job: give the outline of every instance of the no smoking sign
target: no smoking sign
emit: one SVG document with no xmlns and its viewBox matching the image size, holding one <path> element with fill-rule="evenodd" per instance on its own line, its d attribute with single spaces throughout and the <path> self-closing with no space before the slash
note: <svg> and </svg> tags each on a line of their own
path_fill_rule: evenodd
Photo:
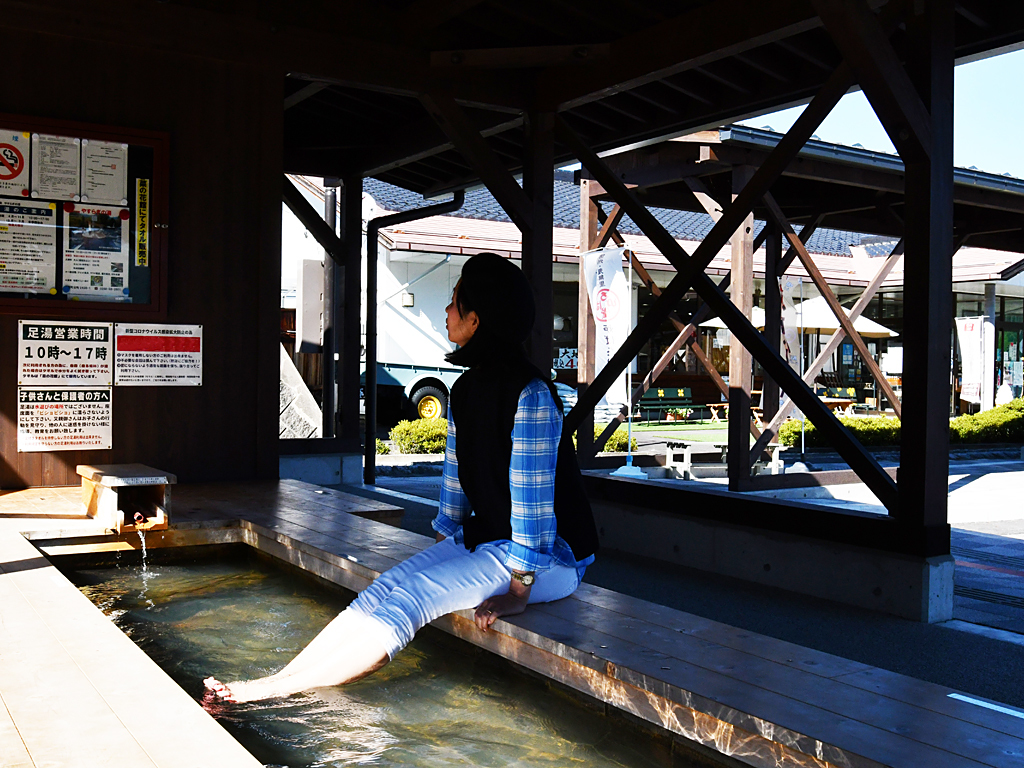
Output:
<svg viewBox="0 0 1024 768">
<path fill-rule="evenodd" d="M 16 194 L 22 196 L 28 196 L 27 172 L 28 164 L 27 155 L 29 145 L 27 141 L 22 145 L 19 140 L 23 134 L 7 131 L 0 131 L 0 194 Z"/>
</svg>

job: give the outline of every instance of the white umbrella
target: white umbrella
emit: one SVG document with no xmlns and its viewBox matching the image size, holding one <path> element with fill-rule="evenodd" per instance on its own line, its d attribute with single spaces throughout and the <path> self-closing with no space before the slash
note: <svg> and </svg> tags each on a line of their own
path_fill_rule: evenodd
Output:
<svg viewBox="0 0 1024 768">
<path fill-rule="evenodd" d="M 759 307 L 755 306 L 753 308 L 751 321 L 754 326 L 759 329 L 763 329 L 765 322 L 765 311 Z M 719 316 L 705 321 L 698 324 L 702 327 L 727 328 L 726 324 Z"/>
<path fill-rule="evenodd" d="M 839 322 L 826 301 L 824 297 L 819 296 L 796 305 L 795 311 L 797 322 L 801 324 L 805 332 L 832 333 L 840 327 Z M 886 338 L 895 337 L 899 334 L 861 315 L 854 323 L 854 328 L 862 337 L 873 338 Z M 847 315 L 850 313 L 844 309 Z"/>
</svg>

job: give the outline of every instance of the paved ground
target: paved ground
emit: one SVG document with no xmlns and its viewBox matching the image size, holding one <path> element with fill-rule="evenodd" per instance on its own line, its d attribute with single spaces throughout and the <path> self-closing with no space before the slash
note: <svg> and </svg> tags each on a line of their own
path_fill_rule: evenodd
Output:
<svg viewBox="0 0 1024 768">
<path fill-rule="evenodd" d="M 585 581 L 745 629 L 1024 708 L 1024 688 L 1018 682 L 1024 678 L 1024 506 L 1019 499 L 1024 487 L 1024 460 L 975 459 L 951 461 L 949 503 L 953 554 L 956 559 L 954 621 L 938 625 L 927 625 L 694 570 L 603 551 L 588 572 Z M 378 487 L 407 508 L 402 527 L 429 535 L 440 489 L 439 475 L 379 477 Z M 856 486 L 833 487 L 837 498 L 810 500 L 825 504 L 877 505 L 877 501 Z M 836 466 L 824 455 L 811 468 L 822 469 Z M 369 487 L 344 486 L 346 491 L 373 496 Z"/>
</svg>

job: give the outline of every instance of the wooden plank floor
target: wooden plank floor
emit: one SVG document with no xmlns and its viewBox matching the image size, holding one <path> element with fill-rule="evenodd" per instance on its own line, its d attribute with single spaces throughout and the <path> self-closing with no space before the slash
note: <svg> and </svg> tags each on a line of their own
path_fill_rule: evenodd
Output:
<svg viewBox="0 0 1024 768">
<path fill-rule="evenodd" d="M 470 611 L 452 615 L 436 622 L 445 630 L 609 704 L 752 766 L 1024 766 L 1024 718 L 948 697 L 951 690 L 584 584 L 571 598 L 531 608 L 524 614 L 496 624 L 497 632 L 482 633 L 472 624 Z M 177 486 L 171 522 L 182 526 L 209 526 L 215 520 L 234 521 L 242 541 L 357 590 L 385 569 L 431 544 L 428 538 L 361 517 L 393 513 L 389 505 L 293 481 L 266 484 Z M 17 685 L 8 684 L 7 673 L 18 654 L 28 654 L 20 663 L 29 670 L 35 649 L 19 650 L 39 627 L 13 608 L 8 627 L 8 599 L 19 575 L 57 574 L 52 568 L 18 566 L 42 558 L 18 531 L 32 530 L 34 539 L 74 536 L 87 523 L 67 518 L 72 500 L 0 497 L 0 600 L 5 636 L 0 639 L 0 754 L 20 757 L 18 742 L 35 760 L 31 728 L 22 727 L 24 690 L 51 684 L 22 671 Z M 88 686 L 75 690 L 90 711 L 130 709 L 134 683 L 121 680 L 121 686 L 103 683 L 102 706 Z M 60 620 L 51 612 L 83 609 L 79 595 L 47 608 L 49 632 L 74 637 L 72 619 Z M 95 641 L 83 636 L 80 649 L 46 650 L 67 655 L 98 674 L 94 655 L 104 658 Z M 49 601 L 40 586 L 22 588 L 23 602 L 38 612 L 33 601 Z M 149 762 L 113 761 L 113 765 L 157 765 L 147 751 Z M 226 756 L 206 764 L 244 765 Z M 31 514 L 43 510 L 52 515 L 48 520 Z M 96 722 L 91 729 L 115 726 Z M 144 677 L 153 685 L 154 671 Z"/>
</svg>

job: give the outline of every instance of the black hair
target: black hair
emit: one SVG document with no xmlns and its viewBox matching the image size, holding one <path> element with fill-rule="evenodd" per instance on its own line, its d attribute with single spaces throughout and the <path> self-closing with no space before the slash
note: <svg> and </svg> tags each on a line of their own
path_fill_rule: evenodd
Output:
<svg viewBox="0 0 1024 768">
<path fill-rule="evenodd" d="M 455 297 L 456 306 L 460 316 L 464 317 L 470 312 L 476 312 L 480 324 L 469 341 L 446 356 L 446 360 L 455 365 L 471 367 L 494 355 L 520 357 L 525 355 L 522 345 L 532 329 L 535 321 L 535 304 L 532 290 L 522 271 L 505 258 L 489 251 L 472 256 L 463 268 Z"/>
</svg>

